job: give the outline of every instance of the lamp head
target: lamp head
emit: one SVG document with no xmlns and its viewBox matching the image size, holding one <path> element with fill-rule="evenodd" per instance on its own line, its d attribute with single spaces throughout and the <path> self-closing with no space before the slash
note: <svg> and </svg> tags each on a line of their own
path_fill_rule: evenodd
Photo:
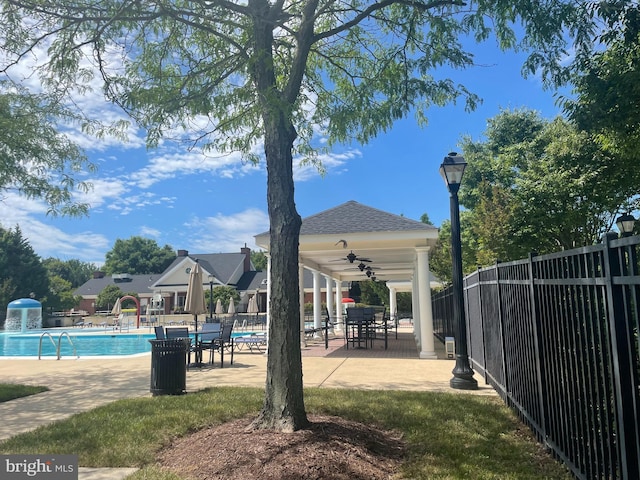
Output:
<svg viewBox="0 0 640 480">
<path fill-rule="evenodd" d="M 632 235 L 635 224 L 636 218 L 627 213 L 622 215 L 616 219 L 616 225 L 622 237 Z"/>
<path fill-rule="evenodd" d="M 455 152 L 450 152 L 444 159 L 440 167 L 440 173 L 446 184 L 450 192 L 456 193 L 459 189 L 464 172 L 467 165 L 463 156 L 459 155 Z"/>
</svg>

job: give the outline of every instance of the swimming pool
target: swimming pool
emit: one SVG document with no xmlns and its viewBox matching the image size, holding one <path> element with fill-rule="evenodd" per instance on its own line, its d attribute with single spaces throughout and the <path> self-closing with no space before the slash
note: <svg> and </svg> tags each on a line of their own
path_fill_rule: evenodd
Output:
<svg viewBox="0 0 640 480">
<path fill-rule="evenodd" d="M 149 340 L 155 339 L 155 333 L 120 333 L 106 332 L 102 329 L 94 333 L 76 332 L 69 330 L 50 330 L 46 331 L 53 337 L 53 343 L 47 334 L 42 340 L 42 358 L 57 358 L 56 351 L 59 337 L 64 331 L 70 336 L 78 356 L 83 357 L 124 356 L 145 354 L 151 352 L 151 344 Z M 30 357 L 37 358 L 41 336 L 45 331 L 24 333 L 16 332 L 0 332 L 0 358 L 15 357 Z M 73 347 L 64 334 L 60 341 L 61 353 L 61 358 L 75 358 Z M 234 337 L 244 335 L 249 335 L 254 332 L 238 332 L 231 335 Z"/>
<path fill-rule="evenodd" d="M 90 334 L 86 333 L 76 334 L 71 331 L 67 331 L 75 347 L 78 356 L 82 357 L 93 356 L 117 356 L 143 354 L 152 350 L 149 340 L 156 338 L 154 334 L 134 333 L 114 333 L 110 332 Z M 42 332 L 30 333 L 4 332 L 0 334 L 0 357 L 37 357 Z M 56 350 L 61 331 L 50 331 L 53 341 L 47 335 L 42 340 L 42 357 L 57 357 Z M 74 358 L 73 347 L 64 334 L 60 342 L 61 358 Z"/>
</svg>

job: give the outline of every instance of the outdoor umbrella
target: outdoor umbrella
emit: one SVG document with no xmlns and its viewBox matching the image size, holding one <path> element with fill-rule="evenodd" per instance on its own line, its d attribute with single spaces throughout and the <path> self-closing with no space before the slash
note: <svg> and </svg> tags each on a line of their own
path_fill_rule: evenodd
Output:
<svg viewBox="0 0 640 480">
<path fill-rule="evenodd" d="M 121 315 L 122 311 L 121 299 L 119 298 L 118 298 L 115 303 L 111 311 L 111 314 L 115 316 L 117 318 Z"/>
<path fill-rule="evenodd" d="M 230 298 L 230 302 L 228 308 L 228 314 L 235 314 L 235 306 L 233 298 Z"/>
<path fill-rule="evenodd" d="M 202 271 L 197 261 L 190 273 L 186 296 L 184 310 L 194 315 L 195 325 L 196 332 L 198 328 L 197 319 L 198 314 L 205 313 L 206 309 L 203 286 Z"/>
<path fill-rule="evenodd" d="M 247 313 L 251 314 L 251 315 L 255 314 L 257 319 L 258 310 L 257 299 L 257 295 L 254 295 L 250 298 L 247 309 Z"/>
<path fill-rule="evenodd" d="M 219 297 L 216 303 L 215 310 L 216 315 L 217 314 L 223 314 L 224 312 L 224 311 L 221 300 Z"/>
</svg>

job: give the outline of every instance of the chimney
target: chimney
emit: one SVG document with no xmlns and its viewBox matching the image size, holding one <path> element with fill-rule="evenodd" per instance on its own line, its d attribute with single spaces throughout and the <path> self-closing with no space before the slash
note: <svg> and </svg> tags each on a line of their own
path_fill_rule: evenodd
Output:
<svg viewBox="0 0 640 480">
<path fill-rule="evenodd" d="M 177 257 L 187 257 L 189 254 L 187 250 L 177 250 Z"/>
<path fill-rule="evenodd" d="M 105 273 L 102 271 L 94 271 L 93 276 L 94 279 L 98 279 L 103 278 L 105 277 Z"/>
<path fill-rule="evenodd" d="M 247 272 L 251 270 L 251 249 L 246 246 L 246 243 L 245 246 L 241 248 L 241 253 L 245 254 L 244 267 L 244 272 Z"/>
</svg>

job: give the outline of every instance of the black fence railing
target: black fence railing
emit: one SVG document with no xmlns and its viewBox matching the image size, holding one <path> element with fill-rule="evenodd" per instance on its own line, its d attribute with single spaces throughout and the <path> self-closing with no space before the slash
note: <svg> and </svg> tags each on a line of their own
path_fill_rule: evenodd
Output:
<svg viewBox="0 0 640 480">
<path fill-rule="evenodd" d="M 543 443 L 580 479 L 613 479 L 634 480 L 640 478 L 640 365 L 639 356 L 640 280 L 638 258 L 640 236 L 619 239 L 604 239 L 602 244 L 501 264 L 473 272 L 464 282 L 469 354 L 473 367 L 525 421 Z M 438 337 L 453 336 L 454 328 L 450 323 L 451 289 L 433 295 L 434 330 Z"/>
</svg>

